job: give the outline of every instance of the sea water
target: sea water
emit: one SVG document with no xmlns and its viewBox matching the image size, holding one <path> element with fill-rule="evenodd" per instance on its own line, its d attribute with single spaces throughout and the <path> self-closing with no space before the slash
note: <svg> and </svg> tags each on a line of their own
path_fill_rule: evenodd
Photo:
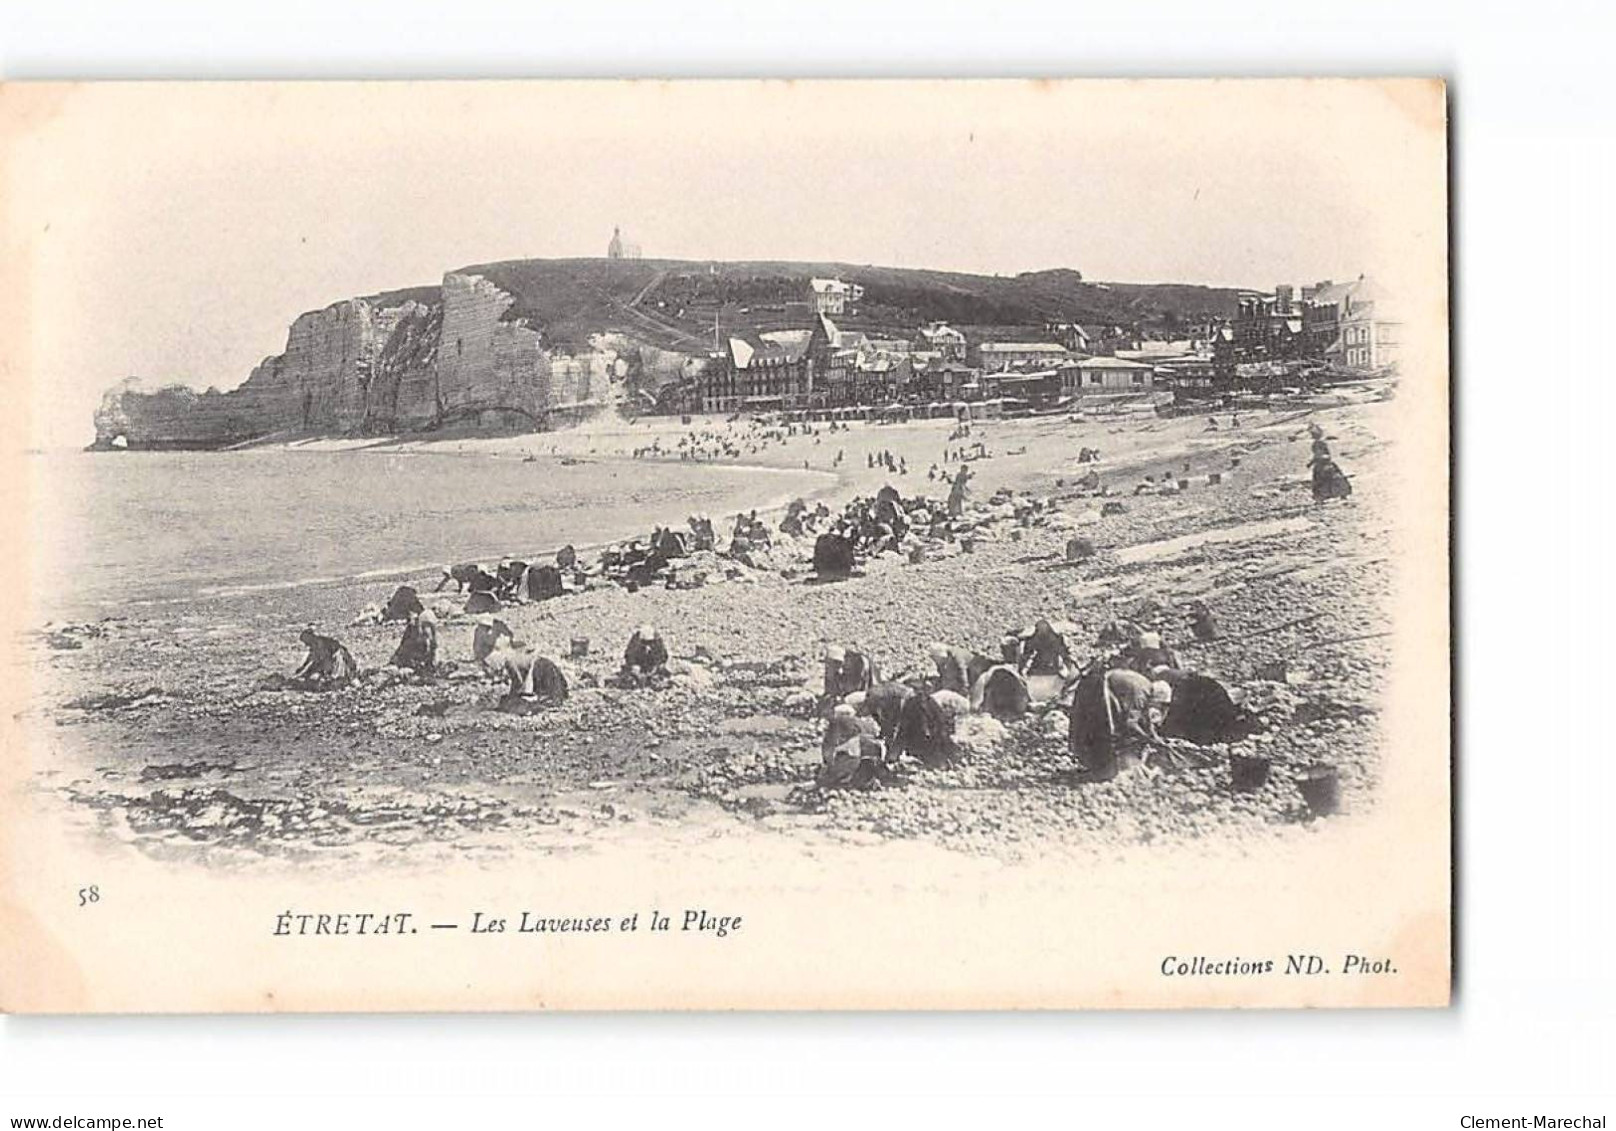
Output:
<svg viewBox="0 0 1616 1131">
<path fill-rule="evenodd" d="M 455 561 L 493 562 L 504 555 L 536 559 L 569 542 L 580 547 L 649 533 L 656 523 L 679 525 L 690 512 L 709 512 L 719 527 L 735 510 L 769 507 L 827 485 L 825 473 L 669 461 L 520 459 L 509 455 L 260 449 L 232 452 L 84 452 L 39 454 L 29 460 L 29 507 L 33 540 L 29 586 L 41 615 L 87 616 L 141 605 L 433 568 Z"/>
</svg>

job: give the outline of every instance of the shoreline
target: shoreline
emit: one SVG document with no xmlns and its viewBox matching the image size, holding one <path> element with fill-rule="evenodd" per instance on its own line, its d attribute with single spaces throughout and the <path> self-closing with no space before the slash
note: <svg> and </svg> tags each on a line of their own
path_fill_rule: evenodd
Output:
<svg viewBox="0 0 1616 1131">
<path fill-rule="evenodd" d="M 389 565 L 338 575 L 288 580 L 215 585 L 205 584 L 187 594 L 137 599 L 105 599 L 100 605 L 148 609 L 250 597 L 254 595 L 377 583 L 403 583 L 412 578 L 436 575 L 445 563 L 427 562 L 404 565 Z M 831 472 L 801 471 L 830 479 L 813 491 L 801 494 L 789 492 L 770 496 L 762 503 L 744 508 L 765 517 L 782 513 L 793 500 L 800 498 L 810 502 L 823 499 L 828 501 L 848 485 L 848 480 Z M 586 542 L 567 542 L 526 551 L 532 561 L 553 557 L 565 545 L 572 545 L 580 555 L 592 555 L 633 538 L 640 538 L 652 532 L 648 530 Z M 462 559 L 487 565 L 509 556 L 490 551 L 467 551 Z M 775 473 L 792 470 L 764 465 L 727 465 L 714 465 L 735 472 L 756 471 Z M 602 456 L 600 462 L 642 465 L 654 461 Z M 659 523 L 681 530 L 689 514 Z M 435 454 L 461 458 L 478 458 L 469 453 L 410 453 L 426 455 Z M 494 454 L 483 458 L 511 458 Z"/>
<path fill-rule="evenodd" d="M 807 493 L 785 492 L 740 505 L 739 510 L 756 510 L 761 517 L 774 517 L 798 497 L 810 503 L 823 501 L 834 510 L 869 485 L 860 482 L 859 468 L 799 468 L 783 462 L 684 461 L 673 457 L 639 457 L 618 453 L 573 456 L 569 453 L 532 452 L 526 446 L 539 437 L 569 436 L 574 442 L 602 435 L 597 432 L 561 432 L 459 437 L 439 440 L 390 438 L 358 440 L 323 438 L 278 441 L 205 453 L 268 452 L 304 454 L 413 456 L 555 462 L 569 458 L 621 468 L 652 468 L 667 465 L 707 468 L 738 475 L 754 472 L 812 475 L 826 481 Z M 437 561 L 405 564 L 388 563 L 345 573 L 317 577 L 232 584 L 197 582 L 189 593 L 143 598 L 106 598 L 94 603 L 99 610 L 127 608 L 159 610 L 314 590 L 351 590 L 374 584 L 404 584 L 413 579 L 436 578 L 445 563 Z M 1136 476 L 1175 462 L 1205 434 L 1197 434 L 1178 447 L 1141 451 L 1134 458 L 1088 465 L 1108 477 Z M 901 439 L 954 427 L 954 420 L 937 419 L 886 424 L 856 421 L 844 436 L 895 436 Z M 1066 431 L 1078 425 L 1067 416 L 978 422 L 975 427 L 986 435 L 1018 425 L 1028 432 Z M 650 533 L 648 528 L 584 542 L 564 542 L 523 552 L 528 560 L 542 560 L 569 543 L 581 554 L 597 554 L 605 548 Z M 487 564 L 512 555 L 503 551 L 469 549 L 457 552 L 456 560 Z M 1246 436 L 1321 410 L 1312 408 L 1253 424 Z M 673 516 L 660 511 L 659 524 L 682 530 L 689 513 Z M 1105 418 L 1081 422 L 1081 426 L 1117 431 L 1119 421 Z M 690 425 L 674 424 L 663 430 L 675 434 L 699 430 L 704 420 L 698 416 Z M 1130 421 L 1145 432 L 1162 423 L 1162 418 L 1142 416 Z M 1218 433 L 1215 452 L 1233 446 L 1235 433 Z M 878 466 L 866 479 L 895 480 Z M 50 616 L 44 624 L 73 623 L 76 618 Z M 970 462 L 978 479 L 989 461 Z M 946 495 L 946 483 L 927 484 L 937 495 Z M 713 515 L 721 532 L 726 522 Z M 457 444 L 453 451 L 437 445 Z M 917 488 L 906 493 L 928 493 Z"/>
<path fill-rule="evenodd" d="M 327 589 L 351 589 L 379 583 L 398 584 L 425 577 L 435 581 L 445 562 L 433 560 L 403 563 L 382 561 L 351 570 L 308 577 L 229 582 L 212 578 L 183 580 L 184 592 L 137 597 L 107 596 L 52 607 L 35 600 L 29 619 L 36 627 L 108 618 L 129 609 L 148 613 L 252 597 Z M 703 476 L 710 471 L 713 483 L 738 480 L 754 473 L 796 479 L 798 489 L 779 489 L 759 497 L 745 483 L 736 483 L 722 515 L 712 512 L 717 526 L 736 510 L 756 510 L 760 516 L 779 514 L 795 499 L 832 502 L 845 496 L 854 485 L 852 476 L 835 469 L 798 467 L 768 462 L 697 461 L 633 456 L 613 452 L 572 458 L 562 454 L 532 454 L 533 462 L 557 464 L 566 457 L 620 471 L 640 471 L 651 481 L 657 468 L 671 464 Z M 453 561 L 477 561 L 486 565 L 511 556 L 541 562 L 569 543 L 581 554 L 596 554 L 610 546 L 648 536 L 656 524 L 683 530 L 689 515 L 705 509 L 669 504 L 667 509 L 656 510 L 601 536 L 568 538 L 564 534 L 550 544 L 513 550 L 508 545 L 469 545 L 455 549 Z M 399 447 L 389 443 L 352 446 L 311 448 L 308 442 L 280 442 L 255 449 L 236 450 L 300 454 L 403 456 L 431 456 L 466 459 L 527 460 L 530 454 L 479 445 L 473 450 L 437 449 L 433 440 Z M 483 437 L 492 445 L 505 445 L 547 433 L 512 437 Z M 135 452 L 136 456 L 216 453 Z M 579 522 L 606 512 L 580 511 Z"/>
</svg>

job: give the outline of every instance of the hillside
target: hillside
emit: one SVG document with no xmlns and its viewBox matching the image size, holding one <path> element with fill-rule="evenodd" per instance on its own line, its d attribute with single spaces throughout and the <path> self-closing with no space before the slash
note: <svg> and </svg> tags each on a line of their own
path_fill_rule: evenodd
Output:
<svg viewBox="0 0 1616 1131">
<path fill-rule="evenodd" d="M 464 267 L 459 272 L 484 276 L 516 299 L 505 317 L 526 319 L 543 328 L 551 343 L 579 345 L 592 333 L 619 330 L 665 349 L 695 349 L 711 341 L 715 322 L 724 330 L 746 327 L 769 329 L 806 325 L 812 314 L 806 295 L 812 277 L 835 277 L 864 287 L 864 296 L 848 325 L 908 333 L 927 322 L 940 320 L 968 326 L 1037 326 L 1050 322 L 1113 323 L 1157 328 L 1234 314 L 1236 290 L 1181 284 L 1099 284 L 1084 282 L 1076 271 L 1063 269 L 999 276 L 850 264 L 759 261 L 606 260 L 590 259 L 509 261 Z"/>
</svg>

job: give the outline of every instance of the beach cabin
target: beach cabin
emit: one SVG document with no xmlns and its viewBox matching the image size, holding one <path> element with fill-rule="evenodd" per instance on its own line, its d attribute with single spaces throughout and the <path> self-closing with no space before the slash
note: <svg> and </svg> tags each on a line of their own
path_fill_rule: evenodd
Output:
<svg viewBox="0 0 1616 1131">
<path fill-rule="evenodd" d="M 1099 356 L 1082 360 L 1074 367 L 1066 367 L 1060 371 L 1065 385 L 1061 392 L 1069 398 L 1095 394 L 1148 393 L 1154 389 L 1155 368 L 1150 365 L 1115 357 Z"/>
</svg>

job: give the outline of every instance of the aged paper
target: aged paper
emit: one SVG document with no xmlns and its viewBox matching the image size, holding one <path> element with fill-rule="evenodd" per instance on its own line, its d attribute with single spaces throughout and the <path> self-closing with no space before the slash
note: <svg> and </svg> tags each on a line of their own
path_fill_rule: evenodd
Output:
<svg viewBox="0 0 1616 1131">
<path fill-rule="evenodd" d="M 6 84 L 0 91 L 7 634 L 0 873 L 0 1005 L 15 1012 L 148 1011 L 1442 1006 L 1449 1000 L 1451 929 L 1446 101 L 1439 80 Z"/>
</svg>

